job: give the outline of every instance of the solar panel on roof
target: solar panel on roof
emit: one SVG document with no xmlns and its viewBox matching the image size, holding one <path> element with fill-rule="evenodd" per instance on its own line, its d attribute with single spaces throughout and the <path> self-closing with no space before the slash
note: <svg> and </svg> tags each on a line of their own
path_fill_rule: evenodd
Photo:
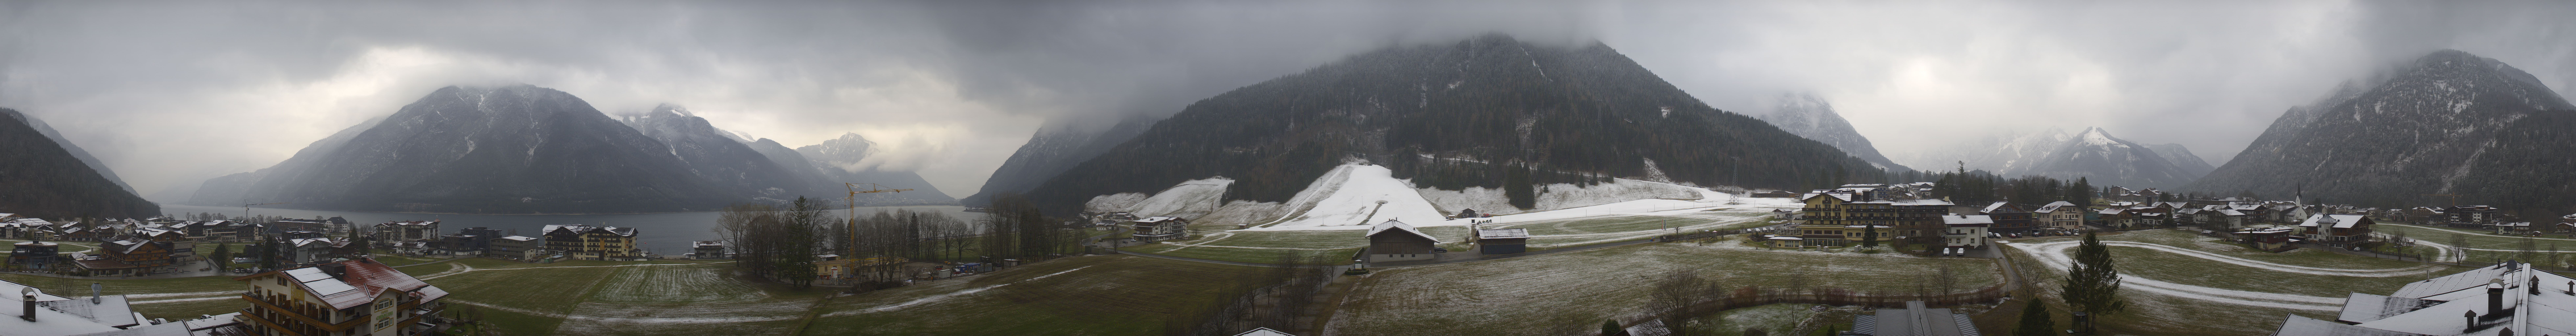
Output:
<svg viewBox="0 0 2576 336">
<path fill-rule="evenodd" d="M 325 279 L 307 282 L 303 283 L 317 295 L 329 295 L 356 290 L 355 287 L 336 279 L 331 279 L 326 277 Z"/>
<path fill-rule="evenodd" d="M 287 271 L 288 274 L 293 277 L 299 282 L 309 282 L 324 279 L 330 279 L 331 277 L 318 268 L 301 268 Z"/>
</svg>

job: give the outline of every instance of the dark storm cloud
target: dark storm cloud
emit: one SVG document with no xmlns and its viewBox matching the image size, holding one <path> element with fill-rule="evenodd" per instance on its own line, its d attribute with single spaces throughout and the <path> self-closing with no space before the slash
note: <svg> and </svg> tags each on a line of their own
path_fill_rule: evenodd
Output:
<svg viewBox="0 0 2576 336">
<path fill-rule="evenodd" d="M 2282 2 L 2278 3 L 1868 2 L 1463 2 L 1375 1 L 615 2 L 7 2 L 0 8 L 0 103 L 45 119 L 94 152 L 146 193 L 273 164 L 313 140 L 398 107 L 439 86 L 526 83 L 566 90 L 614 114 L 667 102 L 686 105 L 723 128 L 801 146 L 856 131 L 888 148 L 872 164 L 918 170 L 946 192 L 969 193 L 1042 123 L 1081 127 L 1129 114 L 1169 114 L 1198 99 L 1382 46 L 1450 41 L 1492 31 L 1554 44 L 1602 40 L 1719 108 L 1759 113 L 1761 97 L 1802 90 L 1826 97 L 1893 156 L 2010 127 L 2103 126 L 2136 141 L 2185 143 L 2214 160 L 2225 160 L 2286 107 L 2314 99 L 2338 83 L 2435 48 L 2456 48 L 2514 63 L 2564 92 L 2574 75 L 2566 4 Z"/>
</svg>

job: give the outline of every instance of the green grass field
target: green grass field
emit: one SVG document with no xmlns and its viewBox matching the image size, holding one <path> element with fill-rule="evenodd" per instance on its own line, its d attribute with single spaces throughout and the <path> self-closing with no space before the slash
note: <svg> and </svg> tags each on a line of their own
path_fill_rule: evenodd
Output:
<svg viewBox="0 0 2576 336">
<path fill-rule="evenodd" d="M 1674 242 L 1629 246 L 1461 264 L 1383 269 L 1357 284 L 1331 322 L 1327 333 L 1365 335 L 1396 334 L 1430 335 L 1589 334 L 1604 320 L 1643 317 L 1648 291 L 1662 274 L 1671 270 L 1690 270 L 1726 289 L 1747 286 L 1783 287 L 1789 284 L 1790 274 L 1806 274 L 1810 285 L 1846 288 L 1861 291 L 1879 290 L 1911 292 L 1918 278 L 1928 280 L 1937 267 L 1951 266 L 1958 280 L 1957 292 L 1998 284 L 2002 276 L 1993 259 L 1931 258 L 1892 254 L 1827 253 L 1760 250 Z"/>
<path fill-rule="evenodd" d="M 1255 281 L 1259 268 L 1119 255 L 1066 258 L 1023 266 L 1005 271 L 869 293 L 834 299 L 804 334 L 827 335 L 1161 335 L 1180 307 L 1220 301 L 1220 289 Z"/>
<path fill-rule="evenodd" d="M 2375 233 L 2392 236 L 2402 234 L 2407 238 L 2415 241 L 2447 245 L 2466 245 L 2461 247 L 2486 250 L 2469 252 L 2469 261 L 2492 262 L 2503 259 L 2518 259 L 2548 265 L 2566 266 L 2576 255 L 2576 239 L 2569 239 L 2562 235 L 2552 235 L 2541 237 L 2499 236 L 2487 231 L 2384 223 L 2373 226 Z M 2439 250 L 2429 246 L 2418 245 L 2410 247 L 2385 246 L 2379 250 L 2383 252 L 2403 254 L 2436 254 Z M 2536 252 L 2534 256 L 2519 256 L 2526 239 L 2531 243 L 2530 249 Z"/>
<path fill-rule="evenodd" d="M 2130 306 L 2128 311 L 2103 317 L 2104 333 L 2159 334 L 2260 335 L 2277 326 L 2285 315 L 2298 314 L 2331 319 L 2334 311 L 2297 308 L 2293 306 L 2334 307 L 2350 292 L 2385 294 L 2409 282 L 2418 281 L 2467 269 L 2348 255 L 2306 249 L 2280 253 L 2265 252 L 2177 230 L 2149 230 L 2102 236 L 2102 240 L 2150 243 L 2247 260 L 2293 266 L 2344 269 L 2400 269 L 2406 272 L 2384 272 L 2391 276 L 2358 276 L 2303 273 L 2277 266 L 2247 265 L 2142 247 L 2110 246 L 2119 271 L 2130 278 L 2120 293 Z M 2043 265 L 2028 247 L 2035 243 L 2067 242 L 2077 237 L 2020 241 L 2005 245 L 2044 297 L 2055 297 L 2055 284 L 2063 281 L 2064 271 Z M 2060 316 L 2069 311 L 2062 303 L 2048 300 Z M 2314 300 L 2293 303 L 2278 300 Z M 2161 286 L 2148 281 L 2170 283 Z M 2325 272 L 2358 275 L 2363 273 Z"/>
</svg>

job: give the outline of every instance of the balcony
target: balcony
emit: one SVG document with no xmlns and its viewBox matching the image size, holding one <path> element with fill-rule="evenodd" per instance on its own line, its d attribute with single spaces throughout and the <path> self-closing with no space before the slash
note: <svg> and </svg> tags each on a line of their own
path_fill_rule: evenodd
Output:
<svg viewBox="0 0 2576 336">
<path fill-rule="evenodd" d="M 254 308 L 267 310 L 288 317 L 303 324 L 334 332 L 348 330 L 364 323 L 365 319 L 352 316 L 346 321 L 334 324 L 308 316 L 304 309 L 291 308 L 262 299 L 252 293 L 245 292 L 242 297 L 247 301 L 254 303 Z M 259 319 L 263 324 L 280 325 L 280 323 Z M 256 311 L 243 314 L 247 316 L 258 318 Z M 282 326 L 278 329 L 287 329 Z"/>
</svg>

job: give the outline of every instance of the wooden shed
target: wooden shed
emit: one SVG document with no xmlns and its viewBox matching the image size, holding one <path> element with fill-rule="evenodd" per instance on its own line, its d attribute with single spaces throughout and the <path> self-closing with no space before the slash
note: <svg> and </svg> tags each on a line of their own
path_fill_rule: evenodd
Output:
<svg viewBox="0 0 2576 336">
<path fill-rule="evenodd" d="M 1434 259 L 1432 248 L 1440 241 L 1407 224 L 1391 219 L 1371 227 L 1366 236 L 1370 242 L 1367 256 L 1368 262 L 1378 262 Z"/>
<path fill-rule="evenodd" d="M 1481 254 L 1490 255 L 1521 253 L 1526 251 L 1526 242 L 1529 236 L 1526 229 L 1512 228 L 1508 229 L 1478 229 L 1477 244 Z"/>
</svg>

